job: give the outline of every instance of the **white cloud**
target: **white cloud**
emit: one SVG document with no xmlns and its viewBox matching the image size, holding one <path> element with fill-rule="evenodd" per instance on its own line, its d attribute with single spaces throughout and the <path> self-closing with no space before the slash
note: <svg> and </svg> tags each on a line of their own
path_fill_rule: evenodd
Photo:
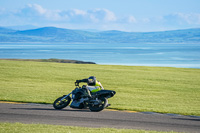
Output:
<svg viewBox="0 0 200 133">
<path fill-rule="evenodd" d="M 200 14 L 194 13 L 187 14 L 179 13 L 178 16 L 184 20 L 186 21 L 184 22 L 187 22 L 189 24 L 200 24 Z"/>
<path fill-rule="evenodd" d="M 128 22 L 131 23 L 136 23 L 137 22 L 135 17 L 133 16 L 129 16 L 128 18 Z"/>
<path fill-rule="evenodd" d="M 88 18 L 92 19 L 91 20 L 91 21 L 96 22 L 112 22 L 117 20 L 115 14 L 112 12 L 106 9 L 102 9 L 98 8 L 99 9 L 88 10 L 87 12 L 87 16 L 89 16 Z"/>
<path fill-rule="evenodd" d="M 28 4 L 27 6 L 20 10 L 18 12 L 16 15 L 16 16 L 20 16 L 22 19 L 26 19 L 27 16 L 29 20 L 30 18 L 31 20 L 36 19 L 39 21 L 42 20 L 42 21 L 46 20 L 50 21 L 53 20 L 51 21 L 60 20 L 61 18 L 61 16 L 59 14 L 60 11 L 56 10 L 50 10 L 46 9 L 41 6 L 37 4 Z"/>
<path fill-rule="evenodd" d="M 186 24 L 191 25 L 200 25 L 200 12 L 199 14 L 197 13 L 172 13 L 174 14 L 170 14 L 163 17 L 163 18 L 165 22 L 165 23 L 174 24 L 182 25 Z"/>
<path fill-rule="evenodd" d="M 120 16 L 111 11 L 107 9 L 102 8 L 98 8 L 87 10 L 74 9 L 60 10 L 50 10 L 45 8 L 40 5 L 36 4 L 29 4 L 22 8 L 17 11 L 10 11 L 3 8 L 0 9 L 0 26 L 23 25 L 47 26 L 57 25 L 57 27 L 71 28 L 73 29 L 77 28 L 82 29 L 86 28 L 90 29 L 109 30 L 115 30 L 138 31 L 154 31 L 162 29 L 173 29 L 189 27 L 200 27 L 200 13 L 174 13 L 163 16 L 156 17 L 150 18 L 144 18 L 142 15 L 138 18 L 132 15 L 124 15 Z"/>
<path fill-rule="evenodd" d="M 63 11 L 57 10 L 50 10 L 46 9 L 39 5 L 35 4 L 28 4 L 25 8 L 21 9 L 17 14 L 17 16 L 24 17 L 24 18 L 28 17 L 32 19 L 38 19 L 39 22 L 40 20 L 47 21 L 60 21 L 68 23 L 72 22 L 75 23 L 100 23 L 113 22 L 117 20 L 115 14 L 112 12 L 106 9 L 102 9 L 84 10 L 77 9 L 61 10 Z"/>
<path fill-rule="evenodd" d="M 17 12 L 16 15 L 23 17 L 28 17 L 26 16 L 31 17 L 40 16 L 45 14 L 45 12 L 48 12 L 39 5 L 35 4 L 27 4 L 29 5 L 25 5 L 27 6 Z"/>
<path fill-rule="evenodd" d="M 101 10 L 105 13 L 104 20 L 105 21 L 107 22 L 112 21 L 116 21 L 117 20 L 115 14 L 112 12 L 106 9 L 100 9 L 101 12 Z"/>
<path fill-rule="evenodd" d="M 40 14 L 42 15 L 43 14 L 47 13 L 47 12 L 46 8 L 45 10 L 42 6 L 35 4 L 30 5 L 32 4 L 28 4 L 29 9 L 33 9 L 34 10 Z"/>
</svg>

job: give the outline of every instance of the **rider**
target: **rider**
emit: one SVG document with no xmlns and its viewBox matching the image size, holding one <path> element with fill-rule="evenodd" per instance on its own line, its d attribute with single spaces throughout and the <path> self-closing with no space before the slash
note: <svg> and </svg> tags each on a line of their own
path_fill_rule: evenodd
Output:
<svg viewBox="0 0 200 133">
<path fill-rule="evenodd" d="M 90 91 L 91 92 L 93 92 L 91 93 L 96 92 L 101 90 L 105 90 L 104 89 L 100 82 L 98 81 L 97 81 L 96 77 L 92 76 L 88 77 L 90 78 L 80 80 L 76 80 L 76 83 L 80 83 L 83 82 L 87 83 L 87 86 L 83 86 L 83 89 L 86 89 L 89 97 L 91 97 Z"/>
</svg>

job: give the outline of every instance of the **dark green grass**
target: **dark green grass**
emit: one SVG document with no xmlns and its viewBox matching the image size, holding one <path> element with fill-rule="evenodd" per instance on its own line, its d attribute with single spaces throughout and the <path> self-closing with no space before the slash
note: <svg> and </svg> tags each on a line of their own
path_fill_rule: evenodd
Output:
<svg viewBox="0 0 200 133">
<path fill-rule="evenodd" d="M 0 60 L 0 100 L 9 101 L 13 101 L 43 103 L 52 103 L 58 97 L 64 94 L 68 94 L 74 87 L 74 82 L 78 79 L 86 78 L 92 75 L 96 76 L 102 83 L 105 89 L 115 90 L 117 92 L 115 96 L 108 101 L 112 104 L 109 108 L 124 110 L 145 111 L 167 113 L 174 113 L 188 115 L 200 115 L 200 69 L 177 68 L 161 67 L 126 66 L 103 65 L 89 64 L 67 64 L 43 62 L 19 61 Z"/>
</svg>

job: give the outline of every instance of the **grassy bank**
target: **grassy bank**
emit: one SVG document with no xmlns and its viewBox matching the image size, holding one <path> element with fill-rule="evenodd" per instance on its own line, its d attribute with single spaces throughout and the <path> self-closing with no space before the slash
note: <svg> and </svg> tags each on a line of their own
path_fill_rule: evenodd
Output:
<svg viewBox="0 0 200 133">
<path fill-rule="evenodd" d="M 42 62 L 49 62 L 64 63 L 68 63 L 83 64 L 97 64 L 93 62 L 87 62 L 75 60 L 71 60 L 61 59 L 51 58 L 49 59 L 0 59 L 1 60 L 6 60 L 21 61 L 27 61 Z"/>
<path fill-rule="evenodd" d="M 95 128 L 79 127 L 63 126 L 55 125 L 37 124 L 31 124 L 13 123 L 0 123 L 0 132 L 5 133 L 41 133 L 77 133 L 168 133 L 170 132 L 163 132 L 151 131 L 139 130 L 127 129 L 123 129 L 105 128 Z M 171 133 L 175 133 L 173 132 L 172 132 Z"/>
<path fill-rule="evenodd" d="M 112 104 L 110 108 L 123 110 L 148 111 L 166 113 L 173 113 L 189 115 L 200 115 L 200 69 L 175 68 L 153 67 L 120 66 L 88 64 L 68 64 L 44 62 L 18 61 L 0 60 L 0 100 L 11 101 L 36 102 L 37 103 L 51 103 L 58 97 L 71 91 L 74 87 L 74 82 L 78 79 L 86 78 L 94 74 L 102 83 L 105 89 L 115 90 L 118 93 L 112 98 L 108 100 Z"/>
</svg>

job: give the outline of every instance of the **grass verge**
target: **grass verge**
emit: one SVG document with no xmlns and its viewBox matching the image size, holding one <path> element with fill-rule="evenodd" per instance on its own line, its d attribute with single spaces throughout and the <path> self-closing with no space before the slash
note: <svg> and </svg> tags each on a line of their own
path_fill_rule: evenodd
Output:
<svg viewBox="0 0 200 133">
<path fill-rule="evenodd" d="M 117 92 L 115 96 L 109 99 L 109 103 L 113 104 L 109 107 L 111 108 L 121 110 L 145 111 L 165 113 L 171 113 L 187 115 L 200 115 L 200 96 L 200 69 L 177 68 L 163 67 L 122 66 L 87 64 L 68 64 L 44 62 L 18 61 L 0 60 L 0 100 L 7 101 L 32 102 L 37 103 L 52 103 L 58 97 L 64 94 L 68 94 L 74 87 L 74 82 L 78 79 L 86 78 L 94 74 L 101 82 L 105 89 L 115 90 Z"/>
<path fill-rule="evenodd" d="M 170 132 L 165 132 L 149 131 L 141 130 L 127 129 L 123 129 L 105 128 L 95 128 L 79 127 L 65 126 L 55 125 L 37 124 L 31 124 L 13 123 L 0 123 L 0 132 L 5 133 L 41 133 L 77 133 L 168 133 Z M 170 133 L 175 133 L 176 132 L 172 132 Z"/>
</svg>

